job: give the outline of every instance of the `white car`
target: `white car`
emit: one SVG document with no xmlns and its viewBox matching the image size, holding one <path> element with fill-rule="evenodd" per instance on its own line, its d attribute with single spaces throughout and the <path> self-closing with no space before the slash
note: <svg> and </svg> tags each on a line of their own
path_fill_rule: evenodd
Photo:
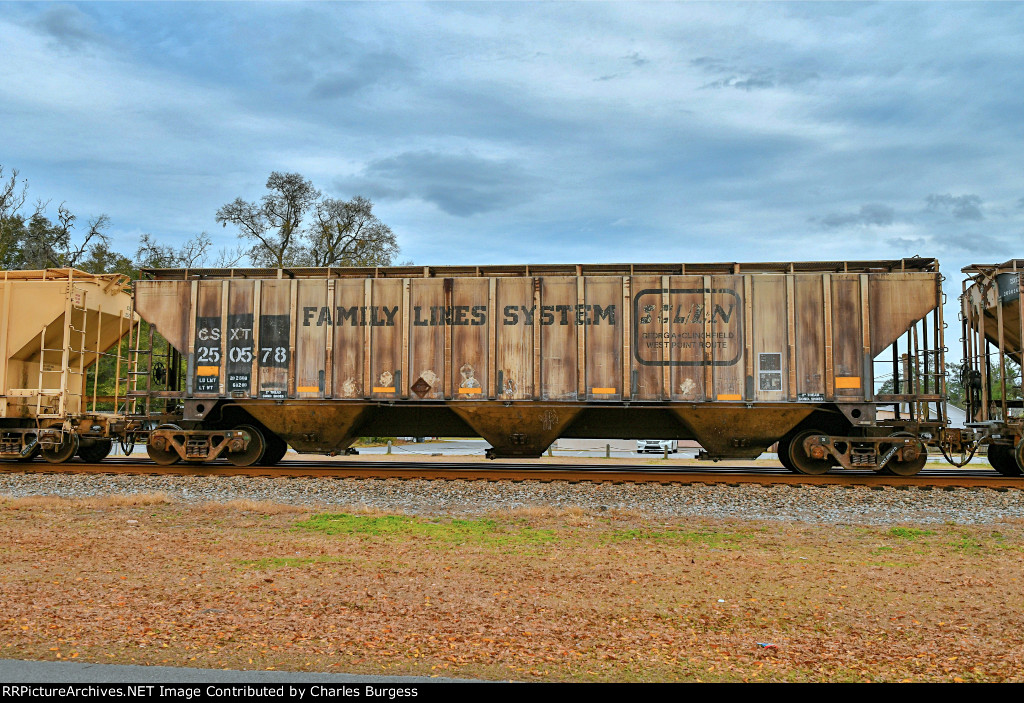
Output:
<svg viewBox="0 0 1024 703">
<path fill-rule="evenodd" d="M 643 453 L 650 452 L 663 454 L 666 450 L 670 453 L 678 453 L 678 440 L 637 440 L 637 453 Z"/>
</svg>

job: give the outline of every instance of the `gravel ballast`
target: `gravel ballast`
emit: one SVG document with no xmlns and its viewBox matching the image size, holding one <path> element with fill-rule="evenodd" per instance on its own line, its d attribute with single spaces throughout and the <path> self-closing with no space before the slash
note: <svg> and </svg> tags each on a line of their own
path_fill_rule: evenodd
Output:
<svg viewBox="0 0 1024 703">
<path fill-rule="evenodd" d="M 695 484 L 687 485 L 481 481 L 432 481 L 409 479 L 294 479 L 245 477 L 1 474 L 0 496 L 15 498 L 33 496 L 80 498 L 163 492 L 174 500 L 190 503 L 223 502 L 245 499 L 337 510 L 358 507 L 420 515 L 476 515 L 527 508 L 578 508 L 590 512 L 613 510 L 635 512 L 653 518 L 693 517 L 793 521 L 827 524 L 844 523 L 874 525 L 925 523 L 987 524 L 1024 518 L 1024 491 L 977 488 L 936 489 L 916 488 L 903 489 L 856 486 L 808 486 L 741 484 L 736 486 Z"/>
</svg>

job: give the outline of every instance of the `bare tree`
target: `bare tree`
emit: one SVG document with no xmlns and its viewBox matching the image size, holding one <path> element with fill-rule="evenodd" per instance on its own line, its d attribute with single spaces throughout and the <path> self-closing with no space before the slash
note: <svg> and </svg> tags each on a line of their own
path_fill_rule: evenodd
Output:
<svg viewBox="0 0 1024 703">
<path fill-rule="evenodd" d="M 314 212 L 314 221 L 308 231 L 304 257 L 310 265 L 319 267 L 334 266 L 378 266 L 389 265 L 399 250 L 393 231 L 372 213 L 373 203 L 365 197 L 357 196 L 350 201 L 328 198 L 318 202 Z"/>
<path fill-rule="evenodd" d="M 105 213 L 89 219 L 80 240 L 75 241 L 78 218 L 63 201 L 58 207 L 55 221 L 51 221 L 46 214 L 50 201 L 37 198 L 34 207 L 24 210 L 28 197 L 28 179 L 18 180 L 19 172 L 13 169 L 6 178 L 0 164 L 0 267 L 31 269 L 58 267 L 74 267 L 96 272 L 114 270 L 126 273 L 131 272 L 131 260 L 110 248 L 110 241 L 105 231 L 110 226 L 110 219 Z"/>
<path fill-rule="evenodd" d="M 8 177 L 4 179 L 2 163 L 0 165 L 0 263 L 5 269 L 19 266 L 21 239 L 25 233 L 25 222 L 42 213 L 38 204 L 32 215 L 21 214 L 28 197 L 28 179 L 18 180 L 19 171 L 13 168 Z"/>
<path fill-rule="evenodd" d="M 249 256 L 249 249 L 242 245 L 238 245 L 234 248 L 222 247 L 218 252 L 217 256 L 212 265 L 216 268 L 231 268 L 235 267 Z"/>
<path fill-rule="evenodd" d="M 21 264 L 25 268 L 76 267 L 87 259 L 92 248 L 98 245 L 106 246 L 110 241 L 104 231 L 109 225 L 110 219 L 105 213 L 89 219 L 87 229 L 81 241 L 76 244 L 73 235 L 77 218 L 63 202 L 58 206 L 56 223 L 51 222 L 44 214 L 47 203 L 40 200 L 37 204 L 35 213 L 28 222 L 28 227 L 22 232 L 21 251 Z"/>
<path fill-rule="evenodd" d="M 153 238 L 151 234 L 143 234 L 135 258 L 137 265 L 141 268 L 192 268 L 205 265 L 212 241 L 208 233 L 203 232 L 196 237 L 188 241 L 178 249 L 165 245 L 158 244 Z"/>
<path fill-rule="evenodd" d="M 281 268 L 294 263 L 301 249 L 299 240 L 304 216 L 313 207 L 320 195 L 311 182 L 297 173 L 272 172 L 265 186 L 270 191 L 257 202 L 249 202 L 239 198 L 221 207 L 216 214 L 216 221 L 225 226 L 230 223 L 238 227 L 243 237 L 253 241 L 249 256 L 255 264 Z"/>
<path fill-rule="evenodd" d="M 28 186 L 27 179 L 21 181 L 21 188 L 18 187 L 19 170 L 12 170 L 9 177 L 4 180 L 3 171 L 3 165 L 0 163 L 0 221 L 16 216 L 27 199 L 27 192 Z"/>
<path fill-rule="evenodd" d="M 94 246 L 101 244 L 106 245 L 110 240 L 103 230 L 109 227 L 110 219 L 105 213 L 91 218 L 88 222 L 88 228 L 80 244 L 76 246 L 72 243 L 70 230 L 67 231 L 66 238 L 62 238 L 60 244 L 61 248 L 59 257 L 65 267 L 74 267 L 80 265 Z M 69 215 L 71 213 L 62 204 L 61 209 Z"/>
</svg>

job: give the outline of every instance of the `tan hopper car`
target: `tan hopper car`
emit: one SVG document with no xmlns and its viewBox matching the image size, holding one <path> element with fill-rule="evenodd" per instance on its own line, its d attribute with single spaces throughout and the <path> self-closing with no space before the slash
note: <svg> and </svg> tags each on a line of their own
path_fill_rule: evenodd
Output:
<svg viewBox="0 0 1024 703">
<path fill-rule="evenodd" d="M 283 456 L 286 443 L 301 452 L 341 454 L 360 436 L 482 436 L 491 443 L 491 457 L 537 457 L 558 437 L 696 439 L 710 458 L 752 458 L 777 441 L 783 463 L 801 473 L 820 473 L 835 465 L 910 474 L 924 466 L 928 444 L 942 443 L 946 424 L 940 275 L 934 258 L 883 261 L 692 264 L 621 264 L 528 266 L 149 270 L 135 285 L 135 312 L 170 342 L 175 383 L 157 388 L 145 374 L 155 355 L 137 357 L 132 409 L 137 417 L 169 425 L 149 432 L 151 457 L 162 463 L 225 457 L 237 464 L 272 463 Z M 956 434 L 949 450 L 958 450 L 965 437 Z"/>
<path fill-rule="evenodd" d="M 32 271 L 5 271 L 0 276 L 0 360 L 0 429 L 0 458 L 29 460 L 41 453 L 48 461 L 60 463 L 78 454 L 89 461 L 98 461 L 109 453 L 113 440 L 124 435 L 123 413 L 114 412 L 125 402 L 123 393 L 128 377 L 127 359 L 119 358 L 116 349 L 110 357 L 115 397 L 99 396 L 95 382 L 88 394 L 89 380 L 95 380 L 99 361 L 128 333 L 133 323 L 127 277 L 119 274 L 95 275 L 72 269 L 49 269 Z"/>
</svg>

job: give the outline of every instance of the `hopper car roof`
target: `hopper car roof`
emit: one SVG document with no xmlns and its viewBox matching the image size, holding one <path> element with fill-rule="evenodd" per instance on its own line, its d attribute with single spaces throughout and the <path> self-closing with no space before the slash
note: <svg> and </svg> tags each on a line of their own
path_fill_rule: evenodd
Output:
<svg viewBox="0 0 1024 703">
<path fill-rule="evenodd" d="M 982 275 L 1010 271 L 1024 271 L 1024 259 L 1012 259 L 1000 264 L 972 264 L 961 269 L 961 273 L 972 275 Z"/>
<path fill-rule="evenodd" d="M 91 273 L 72 268 L 49 268 L 36 270 L 4 270 L 2 280 L 33 281 L 61 281 L 66 280 L 89 281 L 99 281 L 110 283 L 124 284 L 130 279 L 127 275 L 115 273 L 103 274 Z"/>
<path fill-rule="evenodd" d="M 914 257 L 894 260 L 739 263 L 735 262 L 707 263 L 586 264 L 497 265 L 479 266 L 403 266 L 381 267 L 290 267 L 282 269 L 264 268 L 184 268 L 165 269 L 147 268 L 141 270 L 143 277 L 162 280 L 242 278 L 394 278 L 558 276 L 691 275 L 725 275 L 755 273 L 850 273 L 931 272 L 939 271 L 936 258 Z"/>
</svg>

